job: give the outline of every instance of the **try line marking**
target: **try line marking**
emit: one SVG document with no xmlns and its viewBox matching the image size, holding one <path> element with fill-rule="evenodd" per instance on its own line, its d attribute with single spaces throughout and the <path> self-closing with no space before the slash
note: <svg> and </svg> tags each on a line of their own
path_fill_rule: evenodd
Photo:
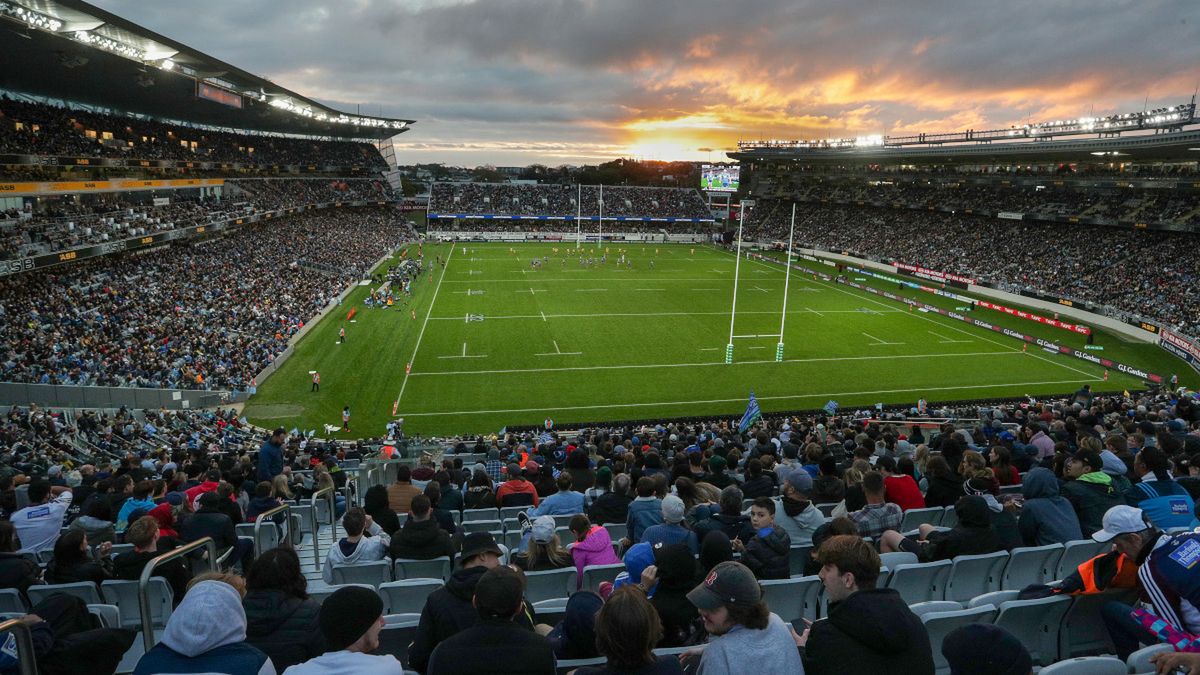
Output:
<svg viewBox="0 0 1200 675">
<path fill-rule="evenodd" d="M 405 417 L 525 413 L 529 412 L 582 410 L 666 406 L 689 406 L 705 404 L 744 402 L 745 396 L 734 398 L 698 400 L 607 404 L 575 406 L 544 406 L 531 408 L 460 411 L 420 412 L 402 412 Z M 865 391 L 856 391 L 756 397 L 761 400 L 825 399 L 832 397 L 841 396 L 916 393 L 931 391 L 969 390 L 996 387 L 1009 387 L 1063 384 L 1072 384 L 1102 380 L 1093 377 L 1087 380 L 1064 380 L 936 387 L 927 387 L 915 389 L 892 389 Z"/>
<path fill-rule="evenodd" d="M 409 360 L 399 393 L 394 404 L 398 406 L 406 387 L 411 371 L 411 365 L 415 360 L 417 354 L 427 325 L 433 310 L 441 284 L 445 277 L 448 266 L 456 247 L 452 247 L 450 252 L 447 257 L 433 295 L 424 320 L 421 327 L 413 352 Z"/>
</svg>

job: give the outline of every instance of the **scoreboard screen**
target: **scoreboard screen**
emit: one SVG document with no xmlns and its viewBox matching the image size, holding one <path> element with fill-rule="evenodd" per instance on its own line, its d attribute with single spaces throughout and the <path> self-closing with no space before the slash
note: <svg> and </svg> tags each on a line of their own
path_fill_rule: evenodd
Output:
<svg viewBox="0 0 1200 675">
<path fill-rule="evenodd" d="M 701 189 L 706 191 L 729 192 L 736 192 L 739 188 L 740 165 L 725 166 L 703 165 L 701 169 Z"/>
</svg>

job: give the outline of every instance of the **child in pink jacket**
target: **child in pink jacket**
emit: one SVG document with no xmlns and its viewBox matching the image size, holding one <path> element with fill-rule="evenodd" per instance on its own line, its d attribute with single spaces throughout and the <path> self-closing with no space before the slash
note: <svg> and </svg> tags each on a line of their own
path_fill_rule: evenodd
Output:
<svg viewBox="0 0 1200 675">
<path fill-rule="evenodd" d="M 598 525 L 592 525 L 586 515 L 578 514 L 573 517 L 568 525 L 577 540 L 571 547 L 571 552 L 577 571 L 577 590 L 582 587 L 584 567 L 591 565 L 598 565 L 617 564 L 621 562 L 614 552 L 611 538 L 605 527 Z"/>
</svg>

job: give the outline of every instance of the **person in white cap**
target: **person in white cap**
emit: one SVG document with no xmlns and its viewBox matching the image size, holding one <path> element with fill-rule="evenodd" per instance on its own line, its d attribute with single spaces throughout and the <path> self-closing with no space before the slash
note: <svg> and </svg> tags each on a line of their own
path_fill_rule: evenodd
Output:
<svg viewBox="0 0 1200 675">
<path fill-rule="evenodd" d="M 1138 585 L 1141 596 L 1149 601 L 1149 608 L 1136 608 L 1114 600 L 1102 606 L 1102 617 L 1120 658 L 1124 660 L 1142 644 L 1157 644 L 1173 633 L 1186 633 L 1192 636 L 1200 635 L 1200 552 L 1200 533 L 1193 531 L 1173 535 L 1164 533 L 1157 528 L 1141 509 L 1125 505 L 1111 507 L 1103 516 L 1102 529 L 1091 536 L 1098 542 L 1112 542 L 1113 547 L 1138 565 Z"/>
</svg>

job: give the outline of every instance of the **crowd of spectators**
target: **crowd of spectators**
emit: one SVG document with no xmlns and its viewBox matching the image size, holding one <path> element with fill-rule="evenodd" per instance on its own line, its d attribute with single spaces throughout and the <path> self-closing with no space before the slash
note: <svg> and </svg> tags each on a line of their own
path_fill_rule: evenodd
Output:
<svg viewBox="0 0 1200 675">
<path fill-rule="evenodd" d="M 312 212 L 240 228 L 226 236 L 199 243 L 176 245 L 155 254 L 109 258 L 65 268 L 9 276 L 0 281 L 0 324 L 6 337 L 0 345 L 0 380 L 29 383 L 246 390 L 254 377 L 286 348 L 288 340 L 352 282 L 362 278 L 375 262 L 415 235 L 393 209 L 373 207 Z"/>
<path fill-rule="evenodd" d="M 394 196 L 389 186 L 382 181 L 359 179 L 312 179 L 278 178 L 230 180 L 223 185 L 223 198 L 202 200 L 191 190 L 172 191 L 169 203 L 155 205 L 149 192 L 111 193 L 40 200 L 28 210 L 11 209 L 0 213 L 0 260 L 59 251 L 102 242 L 149 235 L 169 230 L 225 221 L 258 213 L 313 204 L 356 201 L 391 200 Z"/>
<path fill-rule="evenodd" d="M 702 196 L 696 189 L 616 186 L 583 186 L 581 198 L 579 186 L 570 184 L 450 183 L 433 183 L 430 194 L 429 209 L 431 213 L 534 216 L 572 216 L 635 217 L 712 219 L 711 212 Z M 601 206 L 601 188 L 603 192 L 603 202 Z"/>
<path fill-rule="evenodd" d="M 1032 290 L 1107 307 L 1116 318 L 1144 318 L 1192 336 L 1200 335 L 1200 259 L 1190 253 L 1200 244 L 1200 236 L 1195 233 L 1087 226 L 1030 220 L 1011 220 L 961 213 L 809 203 L 797 204 L 796 245 L 831 251 L 852 251 L 878 259 L 896 261 L 985 280 L 1007 290 Z M 792 202 L 764 199 L 747 218 L 746 240 L 787 241 Z"/>
<path fill-rule="evenodd" d="M 262 165 L 312 165 L 352 167 L 382 171 L 387 168 L 380 152 L 370 143 L 320 140 L 232 133 L 159 122 L 148 119 L 122 116 L 13 99 L 0 95 L 0 153 L 79 157 L 118 157 L 135 159 L 234 162 Z"/>
</svg>

